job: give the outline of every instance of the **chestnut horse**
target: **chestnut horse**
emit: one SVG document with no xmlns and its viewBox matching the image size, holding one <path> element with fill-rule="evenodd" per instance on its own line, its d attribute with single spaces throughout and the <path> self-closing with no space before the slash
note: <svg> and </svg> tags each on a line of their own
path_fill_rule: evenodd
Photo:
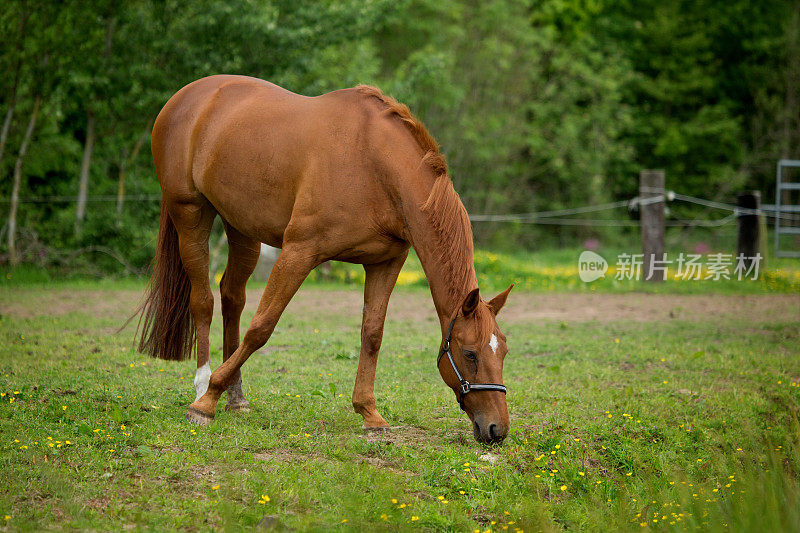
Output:
<svg viewBox="0 0 800 533">
<path fill-rule="evenodd" d="M 447 174 L 447 166 L 435 140 L 406 107 L 373 87 L 361 86 L 312 97 L 298 95 L 260 79 L 226 74 L 202 78 L 182 88 L 168 101 L 155 122 L 151 141 L 153 157 L 162 192 L 160 224 L 153 276 L 142 308 L 143 326 L 139 349 L 161 359 L 182 360 L 190 357 L 195 341 L 197 357 L 196 396 L 187 413 L 188 420 L 204 425 L 214 418 L 219 398 L 227 389 L 227 410 L 248 410 L 242 391 L 240 369 L 250 355 L 268 341 L 285 307 L 313 268 L 329 259 L 362 264 L 366 272 L 360 356 L 352 398 L 355 411 L 363 416 L 365 429 L 389 426 L 374 406 L 374 379 L 388 301 L 410 246 L 414 246 L 425 272 L 443 333 L 438 370 L 472 421 L 475 438 L 486 443 L 503 441 L 510 426 L 501 370 L 508 347 L 495 319 L 511 288 L 486 303 L 480 298 L 473 262 L 472 233 L 468 216 Z M 209 331 L 214 305 L 209 280 L 208 240 L 214 218 L 221 216 L 229 243 L 228 262 L 220 285 L 224 335 L 222 364 L 211 374 L 209 360 Z M 240 345 L 239 324 L 245 300 L 245 286 L 259 258 L 260 242 L 282 248 L 251 323 Z"/>
</svg>

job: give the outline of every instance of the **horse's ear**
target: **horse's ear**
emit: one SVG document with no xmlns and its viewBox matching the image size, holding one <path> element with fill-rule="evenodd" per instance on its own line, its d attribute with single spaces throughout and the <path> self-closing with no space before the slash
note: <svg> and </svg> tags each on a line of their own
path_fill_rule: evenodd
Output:
<svg viewBox="0 0 800 533">
<path fill-rule="evenodd" d="M 481 300 L 478 287 L 469 293 L 465 299 L 462 305 L 462 315 L 466 317 L 470 315 L 474 312 Z"/>
<path fill-rule="evenodd" d="M 488 305 L 492 311 L 495 316 L 499 313 L 500 309 L 505 305 L 508 295 L 513 287 L 513 283 L 508 289 L 499 294 L 488 303 Z"/>
</svg>

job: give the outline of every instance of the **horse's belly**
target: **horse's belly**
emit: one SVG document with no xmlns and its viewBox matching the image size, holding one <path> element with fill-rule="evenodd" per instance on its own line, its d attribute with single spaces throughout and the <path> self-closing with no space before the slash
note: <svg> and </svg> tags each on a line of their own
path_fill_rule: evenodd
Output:
<svg viewBox="0 0 800 533">
<path fill-rule="evenodd" d="M 294 182 L 287 169 L 276 168 L 264 160 L 269 154 L 246 150 L 246 145 L 236 147 L 223 147 L 206 168 L 201 179 L 195 181 L 199 190 L 212 204 L 224 219 L 245 235 L 275 247 L 281 247 L 285 229 L 291 218 L 295 195 Z"/>
<path fill-rule="evenodd" d="M 390 238 L 373 236 L 372 238 L 344 247 L 336 252 L 330 259 L 352 263 L 363 264 L 372 264 L 379 263 L 398 256 L 406 252 L 409 248 L 409 244 L 403 241 Z"/>
<path fill-rule="evenodd" d="M 217 210 L 223 219 L 245 235 L 274 247 L 282 247 L 284 233 L 291 216 L 291 209 L 286 207 L 292 205 L 286 193 L 279 188 L 262 182 L 241 182 L 233 186 L 227 186 L 224 180 L 214 182 L 201 191 Z"/>
</svg>

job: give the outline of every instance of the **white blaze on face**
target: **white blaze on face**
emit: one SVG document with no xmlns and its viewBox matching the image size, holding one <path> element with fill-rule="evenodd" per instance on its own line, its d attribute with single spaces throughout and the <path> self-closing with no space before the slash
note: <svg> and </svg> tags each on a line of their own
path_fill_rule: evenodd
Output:
<svg viewBox="0 0 800 533">
<path fill-rule="evenodd" d="M 490 340 L 489 345 L 493 352 L 494 353 L 496 354 L 496 352 L 498 345 L 498 340 L 495 334 L 492 334 Z"/>
<path fill-rule="evenodd" d="M 194 379 L 194 386 L 196 393 L 195 401 L 197 401 L 204 395 L 207 390 L 211 374 L 210 365 L 208 361 L 204 365 L 197 369 Z"/>
</svg>

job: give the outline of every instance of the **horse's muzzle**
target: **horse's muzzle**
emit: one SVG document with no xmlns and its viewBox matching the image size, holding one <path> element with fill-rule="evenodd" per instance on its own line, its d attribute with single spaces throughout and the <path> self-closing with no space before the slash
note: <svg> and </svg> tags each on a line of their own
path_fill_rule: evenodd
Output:
<svg viewBox="0 0 800 533">
<path fill-rule="evenodd" d="M 484 422 L 475 421 L 473 424 L 473 432 L 475 439 L 479 442 L 486 444 L 499 444 L 505 439 L 508 433 L 508 427 L 501 423 L 497 422 Z"/>
</svg>

